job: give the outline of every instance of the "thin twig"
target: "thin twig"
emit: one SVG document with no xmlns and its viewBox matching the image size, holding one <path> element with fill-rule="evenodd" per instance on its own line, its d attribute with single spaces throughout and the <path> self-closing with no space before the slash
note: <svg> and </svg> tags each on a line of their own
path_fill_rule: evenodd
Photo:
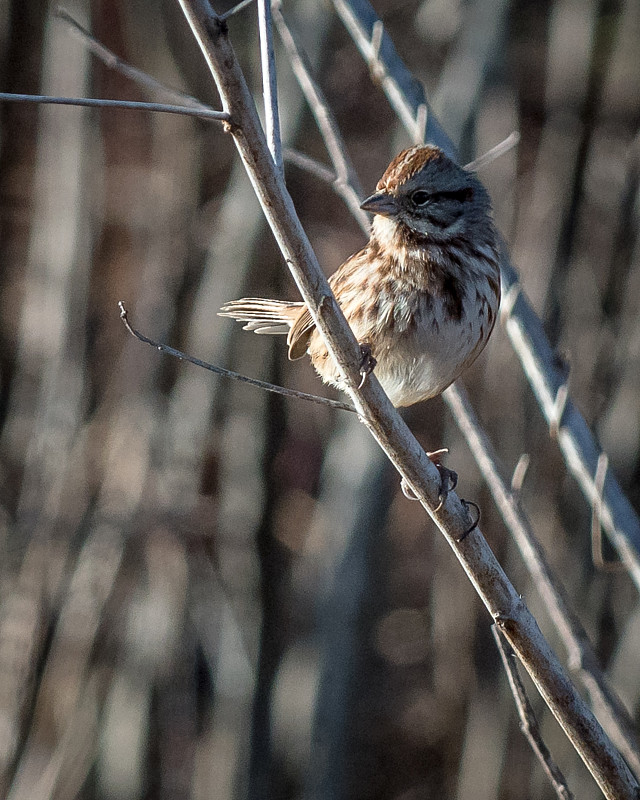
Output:
<svg viewBox="0 0 640 800">
<path fill-rule="evenodd" d="M 0 101 L 7 101 L 24 103 L 79 106 L 84 107 L 115 108 L 127 110 L 146 111 L 175 114 L 229 123 L 231 119 L 227 112 L 198 107 L 192 108 L 183 106 L 133 101 L 91 98 L 75 98 L 7 93 L 0 93 Z"/>
<path fill-rule="evenodd" d="M 518 672 L 514 651 L 495 623 L 491 629 L 499 651 L 520 720 L 520 728 L 532 749 L 560 800 L 572 800 L 573 795 L 568 788 L 565 778 L 552 757 L 543 739 L 532 707 L 528 699 Z"/>
<path fill-rule="evenodd" d="M 118 304 L 121 319 L 129 333 L 140 341 L 153 347 L 159 351 L 217 374 L 258 387 L 262 389 L 296 399 L 300 399 L 331 407 L 335 409 L 356 412 L 356 410 L 352 405 L 342 402 L 283 387 L 243 375 L 209 363 L 189 355 L 167 345 L 156 341 L 143 334 L 131 325 L 124 304 L 121 300 Z"/>
<path fill-rule="evenodd" d="M 325 183 L 335 187 L 338 179 L 336 175 L 331 169 L 312 157 L 289 148 L 285 148 L 283 152 L 284 160 L 307 172 Z"/>
<path fill-rule="evenodd" d="M 86 29 L 63 7 L 58 7 L 54 15 L 69 25 L 71 30 L 84 44 L 92 55 L 96 57 L 107 67 L 116 71 L 146 89 L 161 95 L 168 99 L 173 99 L 174 104 L 211 111 L 215 110 L 195 98 L 181 91 L 168 87 L 147 73 L 133 66 L 119 57 L 111 50 L 98 40 Z"/>
<path fill-rule="evenodd" d="M 487 166 L 491 163 L 517 146 L 520 140 L 520 135 L 518 131 L 514 131 L 507 137 L 482 155 L 465 165 L 465 169 L 471 171 L 477 171 Z"/>
<path fill-rule="evenodd" d="M 241 11 L 256 0 L 243 0 L 228 11 L 220 15 L 219 14 L 219 19 L 223 21 L 227 20 Z"/>
<path fill-rule="evenodd" d="M 282 150 L 279 121 L 275 56 L 274 52 L 271 11 L 271 0 L 258 0 L 259 41 L 261 58 L 265 125 L 269 147 L 276 165 L 282 173 L 283 169 Z"/>
<path fill-rule="evenodd" d="M 305 54 L 298 42 L 293 30 L 282 13 L 280 0 L 274 0 L 273 5 L 273 18 L 297 80 L 313 114 L 323 139 L 336 174 L 332 182 L 337 192 L 343 199 L 362 229 L 368 234 L 369 228 L 369 217 L 360 207 L 362 192 L 355 170 L 349 158 L 336 121 L 318 84 L 314 79 Z"/>
<path fill-rule="evenodd" d="M 555 576 L 525 514 L 518 501 L 518 490 L 523 479 L 528 458 L 521 458 L 514 474 L 514 485 L 511 491 L 502 476 L 497 456 L 489 438 L 481 426 L 462 386 L 456 383 L 447 390 L 443 396 L 478 465 L 498 509 L 518 549 L 567 652 L 569 668 L 578 676 L 588 692 L 590 703 L 603 725 L 634 771 L 640 775 L 640 755 L 634 723 L 623 704 L 609 683 L 585 629 L 574 611 L 562 586 Z"/>
<path fill-rule="evenodd" d="M 573 686 L 524 603 L 507 578 L 479 529 L 461 540 L 470 523 L 468 509 L 452 491 L 437 514 L 441 481 L 438 472 L 391 404 L 373 373 L 360 390 L 360 348 L 334 298 L 297 216 L 281 174 L 273 162 L 247 85 L 228 37 L 227 26 L 214 14 L 206 0 L 178 0 L 214 77 L 225 109 L 229 109 L 235 124 L 230 131 L 249 174 L 262 208 L 316 325 L 344 379 L 345 385 L 362 419 L 445 536 L 492 616 L 498 622 L 530 673 L 542 695 L 608 798 L 637 800 L 637 785 L 627 766 Z"/>
</svg>

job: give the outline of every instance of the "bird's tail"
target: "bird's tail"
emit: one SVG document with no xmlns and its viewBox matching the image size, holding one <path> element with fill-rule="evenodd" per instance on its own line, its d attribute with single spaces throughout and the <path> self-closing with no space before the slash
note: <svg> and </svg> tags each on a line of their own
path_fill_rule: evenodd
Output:
<svg viewBox="0 0 640 800">
<path fill-rule="evenodd" d="M 304 306 L 303 302 L 293 302 L 256 298 L 243 298 L 224 304 L 218 313 L 220 316 L 229 317 L 245 324 L 242 329 L 252 331 L 258 334 L 287 334 Z"/>
</svg>

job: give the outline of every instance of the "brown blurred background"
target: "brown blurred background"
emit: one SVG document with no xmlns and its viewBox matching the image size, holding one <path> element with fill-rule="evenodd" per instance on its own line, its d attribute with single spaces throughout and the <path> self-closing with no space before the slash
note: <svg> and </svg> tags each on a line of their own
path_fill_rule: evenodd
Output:
<svg viewBox="0 0 640 800">
<path fill-rule="evenodd" d="M 449 549 L 419 505 L 409 501 L 362 425 L 346 414 L 271 395 L 172 360 L 130 338 L 118 318 L 117 300 L 125 300 L 134 324 L 150 336 L 242 373 L 316 393 L 325 392 L 306 360 L 288 363 L 283 340 L 250 335 L 215 314 L 222 302 L 250 293 L 295 298 L 294 288 L 229 138 L 217 124 L 158 114 L 5 104 L 0 104 L 0 796 L 11 800 L 88 799 L 414 800 L 554 797 L 522 735 L 490 632 L 490 620 Z M 640 251 L 637 242 L 640 98 L 640 4 L 635 0 L 405 0 L 376 0 L 374 7 L 467 162 L 518 129 L 521 145 L 481 172 L 527 293 L 571 371 L 571 394 L 602 443 L 631 502 L 640 506 Z M 522 503 L 628 711 L 637 716 L 640 696 L 640 609 L 636 590 L 625 572 L 597 572 L 590 555 L 590 510 L 565 467 L 503 331 L 497 329 L 485 353 L 463 379 L 509 475 L 523 452 L 531 457 Z M 409 142 L 328 1 L 288 0 L 284 5 L 341 126 L 365 192 L 372 189 L 391 157 Z M 0 90 L 142 100 L 159 99 L 92 58 L 47 1 L 7 2 L 0 5 Z M 65 7 L 114 52 L 166 83 L 218 106 L 216 93 L 176 2 L 78 0 Z M 441 400 L 410 409 L 405 418 L 425 448 L 450 447 L 449 465 L 460 473 L 460 493 L 482 505 L 484 531 L 512 580 L 563 657 L 538 595 L 491 501 L 472 458 Z M 328 274 L 363 243 L 363 235 L 331 188 L 289 165 L 286 178 L 301 219 Z M 281 51 L 278 59 L 284 144 L 326 161 L 323 145 Z M 601 793 L 529 685 L 544 736 L 576 796 L 585 800 Z M 230 21 L 231 38 L 259 98 L 256 8 L 249 7 Z"/>
</svg>

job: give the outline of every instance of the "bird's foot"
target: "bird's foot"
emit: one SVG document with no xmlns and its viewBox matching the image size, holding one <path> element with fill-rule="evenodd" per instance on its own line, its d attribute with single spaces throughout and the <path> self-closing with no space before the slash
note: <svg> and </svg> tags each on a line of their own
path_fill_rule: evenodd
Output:
<svg viewBox="0 0 640 800">
<path fill-rule="evenodd" d="M 360 367 L 359 371 L 361 376 L 361 381 L 359 385 L 359 389 L 363 387 L 366 381 L 367 376 L 373 371 L 378 361 L 373 357 L 372 352 L 371 345 L 367 343 L 361 343 L 359 344 L 361 355 Z"/>
<path fill-rule="evenodd" d="M 446 499 L 449 492 L 454 490 L 457 484 L 458 476 L 456 472 L 444 466 L 440 461 L 441 456 L 448 453 L 448 449 L 444 448 L 433 452 L 427 452 L 426 454 L 437 469 L 440 475 L 441 483 L 438 499 L 439 501 L 438 505 L 434 510 L 436 513 L 440 511 Z M 417 499 L 404 478 L 401 482 L 401 487 L 404 495 L 409 499 Z"/>
</svg>

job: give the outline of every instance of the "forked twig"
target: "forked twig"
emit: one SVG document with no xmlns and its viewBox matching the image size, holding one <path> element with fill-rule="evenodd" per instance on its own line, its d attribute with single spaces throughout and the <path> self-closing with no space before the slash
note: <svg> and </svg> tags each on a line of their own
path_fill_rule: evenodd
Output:
<svg viewBox="0 0 640 800">
<path fill-rule="evenodd" d="M 495 623 L 491 628 L 493 636 L 499 651 L 520 720 L 520 728 L 532 749 L 560 800 L 573 800 L 573 795 L 568 788 L 565 778 L 555 762 L 542 738 L 541 732 L 518 672 L 515 653 Z"/>
<path fill-rule="evenodd" d="M 165 344 L 156 341 L 143 334 L 132 326 L 128 318 L 128 314 L 123 302 L 119 301 L 118 305 L 121 320 L 130 334 L 140 341 L 153 347 L 159 351 L 217 374 L 258 387 L 267 391 L 280 394 L 284 396 L 308 401 L 340 410 L 356 412 L 356 408 L 349 404 L 276 385 L 261 380 L 248 377 L 243 375 L 209 363 L 180 351 Z"/>
</svg>

